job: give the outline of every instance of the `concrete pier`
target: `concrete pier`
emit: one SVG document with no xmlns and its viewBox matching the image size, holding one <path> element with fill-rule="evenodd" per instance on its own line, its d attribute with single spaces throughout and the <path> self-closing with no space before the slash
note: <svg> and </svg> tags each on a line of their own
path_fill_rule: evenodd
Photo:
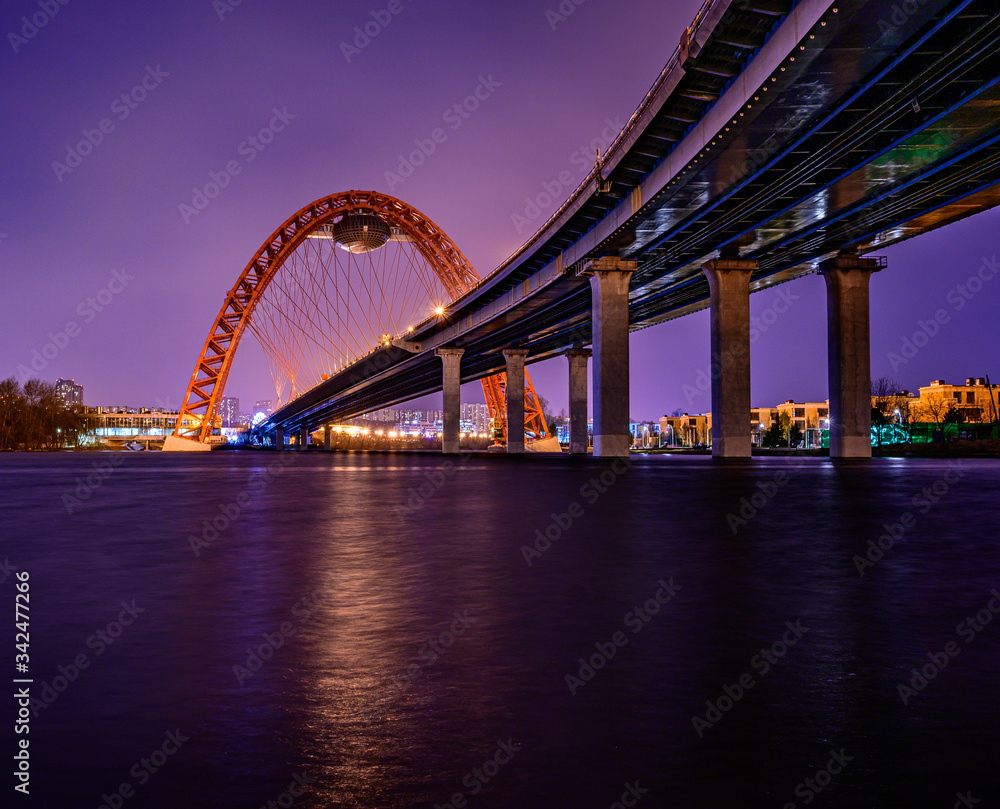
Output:
<svg viewBox="0 0 1000 809">
<path fill-rule="evenodd" d="M 331 450 L 332 442 L 332 433 L 331 429 L 329 425 L 325 425 L 323 433 L 323 448 L 328 451 Z"/>
<path fill-rule="evenodd" d="M 637 266 L 636 262 L 613 257 L 601 257 L 586 263 L 580 273 L 590 275 L 592 299 L 594 446 L 593 453 L 595 457 L 628 457 L 631 443 L 629 428 L 629 325 L 628 302 L 629 281 Z"/>
<path fill-rule="evenodd" d="M 511 347 L 503 350 L 506 364 L 507 454 L 520 454 L 525 452 L 524 412 L 525 408 L 525 361 L 528 353 L 527 349 Z"/>
<path fill-rule="evenodd" d="M 284 431 L 282 426 L 277 426 L 275 433 L 275 443 L 276 449 L 280 450 L 284 449 Z"/>
<path fill-rule="evenodd" d="M 702 268 L 710 287 L 712 411 L 712 457 L 725 458 L 748 458 L 751 454 L 750 386 L 749 285 L 752 273 L 759 266 L 756 261 L 729 256 L 708 261 Z"/>
<path fill-rule="evenodd" d="M 823 263 L 821 270 L 827 289 L 828 337 L 828 367 L 830 406 L 830 458 L 871 458 L 870 308 L 869 289 L 871 275 L 885 266 L 884 259 L 860 257 L 853 253 L 844 253 Z"/>
<path fill-rule="evenodd" d="M 307 425 L 301 425 L 299 433 L 299 440 L 297 450 L 304 451 L 308 449 L 310 442 L 310 431 Z"/>
<path fill-rule="evenodd" d="M 591 349 L 576 348 L 566 351 L 569 368 L 569 382 L 570 454 L 588 454 L 588 397 L 587 393 L 588 381 L 588 361 L 592 354 Z"/>
<path fill-rule="evenodd" d="M 447 454 L 458 454 L 460 450 L 460 393 L 461 377 L 460 362 L 465 350 L 461 348 L 437 348 L 436 352 L 437 356 L 441 357 L 443 365 L 443 424 L 442 451 Z"/>
<path fill-rule="evenodd" d="M 168 452 L 185 451 L 183 452 L 200 451 L 211 451 L 211 446 L 197 441 L 175 435 L 167 435 L 164 440 L 163 451 Z"/>
</svg>

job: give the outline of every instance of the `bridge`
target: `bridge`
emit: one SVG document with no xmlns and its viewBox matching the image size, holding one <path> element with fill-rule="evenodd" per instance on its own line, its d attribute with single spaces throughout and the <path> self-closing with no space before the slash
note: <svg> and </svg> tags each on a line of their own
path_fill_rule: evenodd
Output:
<svg viewBox="0 0 1000 809">
<path fill-rule="evenodd" d="M 628 333 L 708 307 L 711 312 L 713 454 L 718 457 L 750 456 L 749 294 L 818 271 L 827 285 L 831 457 L 870 457 L 869 281 L 886 263 L 873 252 L 995 206 L 1000 194 L 1000 48 L 1000 13 L 989 0 L 708 0 L 632 117 L 580 186 L 522 247 L 482 280 L 472 274 L 419 321 L 376 340 L 280 407 L 261 428 L 275 436 L 312 429 L 436 391 L 444 391 L 444 450 L 458 451 L 458 385 L 503 376 L 490 407 L 509 424 L 520 424 L 535 399 L 525 379 L 525 363 L 566 354 L 569 363 L 571 452 L 586 452 L 587 358 L 593 355 L 594 455 L 612 457 L 628 453 Z M 252 290 L 237 283 L 221 316 L 192 377 L 184 411 L 211 417 L 242 328 L 252 328 Z M 338 205 L 338 194 L 307 206 L 274 233 L 242 277 L 266 276 L 274 260 L 316 234 L 369 209 Z M 508 452 L 524 451 L 520 429 L 507 429 Z M 441 254 L 461 270 L 465 259 Z M 350 192 L 359 201 L 375 193 Z M 385 215 L 390 234 L 398 224 Z"/>
</svg>

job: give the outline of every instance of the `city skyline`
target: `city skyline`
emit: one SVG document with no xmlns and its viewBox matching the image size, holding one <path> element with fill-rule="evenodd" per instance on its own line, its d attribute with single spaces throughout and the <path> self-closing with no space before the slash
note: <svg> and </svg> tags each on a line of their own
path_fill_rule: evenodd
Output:
<svg viewBox="0 0 1000 809">
<path fill-rule="evenodd" d="M 949 387 L 965 387 L 971 384 L 983 385 L 989 377 L 960 377 L 939 374 L 921 384 L 913 385 L 897 384 L 892 393 L 917 395 L 912 392 L 938 385 Z M 353 419 L 348 419 L 345 423 L 365 419 L 376 419 L 383 414 L 426 413 L 442 413 L 440 407 L 427 406 L 417 407 L 412 402 L 431 401 L 436 397 L 424 397 L 411 402 L 370 412 Z M 224 412 L 232 412 L 248 421 L 258 412 L 269 414 L 271 410 L 271 400 L 257 400 L 252 411 L 239 411 L 239 397 L 225 396 L 220 401 L 218 416 L 224 419 Z M 109 403 L 94 404 L 81 401 L 77 403 L 93 409 L 162 412 L 177 412 L 176 408 L 171 409 L 160 405 Z M 711 409 L 687 409 L 679 405 L 653 415 L 645 413 L 633 413 L 632 421 L 645 422 L 670 416 L 711 414 Z M 463 421 L 470 421 L 469 412 L 474 408 L 481 408 L 488 412 L 487 405 L 482 402 L 467 401 L 465 393 L 474 394 L 481 391 L 477 383 L 468 383 L 462 387 L 461 417 Z M 770 408 L 787 403 L 803 404 L 829 401 L 827 397 L 811 398 L 787 396 L 775 400 L 778 405 L 754 404 L 753 409 Z M 554 407 L 550 401 L 548 414 L 558 418 L 563 408 Z M 872 378 L 873 389 L 883 380 L 899 382 L 891 377 Z M 58 391 L 59 383 L 75 381 L 61 379 L 56 381 Z M 1000 382 L 991 380 L 993 387 L 999 386 Z M 226 405 L 227 401 L 235 402 L 235 406 Z M 82 391 L 83 385 L 77 385 L 78 390 Z M 692 396 L 695 401 L 700 397 Z"/>
</svg>

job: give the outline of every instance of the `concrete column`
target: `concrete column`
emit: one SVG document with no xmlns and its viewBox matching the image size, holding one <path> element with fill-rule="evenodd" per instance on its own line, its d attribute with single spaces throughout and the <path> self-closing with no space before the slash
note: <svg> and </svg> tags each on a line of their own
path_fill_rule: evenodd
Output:
<svg viewBox="0 0 1000 809">
<path fill-rule="evenodd" d="M 461 358 L 465 350 L 461 348 L 437 348 L 436 353 L 443 361 L 443 431 L 442 448 L 444 453 L 451 454 L 458 454 L 460 450 L 460 395 L 461 373 L 460 368 Z"/>
<path fill-rule="evenodd" d="M 830 458 L 871 458 L 871 404 L 869 286 L 871 274 L 886 266 L 881 258 L 862 258 L 854 254 L 843 254 L 823 263 L 821 269 L 827 288 L 828 336 L 828 369 L 830 404 Z"/>
<path fill-rule="evenodd" d="M 284 449 L 284 432 L 283 427 L 279 425 L 276 427 L 275 436 L 275 443 L 276 449 L 280 450 Z"/>
<path fill-rule="evenodd" d="M 637 266 L 636 262 L 608 256 L 588 261 L 579 274 L 590 274 L 592 298 L 594 444 L 594 457 L 628 457 L 631 443 L 629 428 L 629 330 L 628 299 L 629 281 Z"/>
<path fill-rule="evenodd" d="M 729 457 L 746 458 L 751 456 L 749 298 L 749 284 L 752 273 L 758 266 L 757 261 L 728 257 L 710 260 L 702 268 L 709 284 L 711 315 L 712 443 L 713 457 Z"/>
<path fill-rule="evenodd" d="M 507 427 L 507 454 L 520 454 L 525 452 L 524 414 L 525 408 L 525 360 L 528 353 L 527 349 L 517 348 L 509 348 L 502 350 L 506 361 L 506 405 Z"/>
<path fill-rule="evenodd" d="M 308 449 L 310 441 L 310 431 L 307 425 L 301 425 L 297 450 L 304 451 Z"/>
<path fill-rule="evenodd" d="M 323 442 L 323 446 L 324 450 L 330 451 L 332 446 L 332 433 L 331 429 L 329 425 L 325 425 L 324 428 Z"/>
<path fill-rule="evenodd" d="M 576 348 L 566 351 L 569 367 L 569 386 L 570 450 L 572 454 L 588 454 L 588 432 L 587 428 L 588 406 L 587 385 L 588 381 L 587 368 L 589 359 L 592 353 L 589 349 Z"/>
</svg>

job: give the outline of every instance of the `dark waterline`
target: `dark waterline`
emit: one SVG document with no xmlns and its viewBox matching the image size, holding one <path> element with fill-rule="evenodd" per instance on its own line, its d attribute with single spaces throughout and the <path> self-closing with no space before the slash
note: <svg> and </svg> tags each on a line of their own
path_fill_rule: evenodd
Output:
<svg viewBox="0 0 1000 809">
<path fill-rule="evenodd" d="M 470 807 L 609 807 L 638 782 L 640 807 L 953 806 L 960 792 L 997 800 L 1000 621 L 971 633 L 964 619 L 987 607 L 1000 578 L 997 543 L 1000 461 L 885 460 L 839 466 L 822 459 L 775 458 L 722 466 L 707 458 L 641 457 L 621 474 L 600 460 L 476 457 L 450 463 L 437 455 L 283 454 L 284 466 L 276 453 L 124 454 L 106 477 L 93 472 L 110 454 L 0 455 L 1 558 L 30 575 L 33 697 L 84 654 L 89 664 L 31 723 L 31 801 L 3 798 L 2 805 L 98 808 L 125 781 L 136 790 L 123 807 L 257 807 L 279 798 L 298 774 L 314 781 L 294 806 L 443 807 L 459 792 Z M 951 642 L 960 653 L 905 706 L 897 687 Z M 859 574 L 857 555 L 909 512 L 914 520 L 882 558 Z M 152 775 L 143 763 L 176 730 L 185 741 Z M 528 566 L 523 549 L 548 529 L 557 539 Z M 614 656 L 589 677 L 579 661 L 615 647 Z M 248 655 L 268 638 L 278 647 L 256 671 Z M 96 633 L 121 618 L 132 622 L 107 644 Z M 14 656 L 13 626 L 6 621 L 3 654 Z M 15 580 L 0 584 L 11 615 Z M 710 728 L 707 700 L 724 707 Z M 832 750 L 850 760 L 827 769 Z M 776 643 L 773 663 L 757 656 Z"/>
</svg>

